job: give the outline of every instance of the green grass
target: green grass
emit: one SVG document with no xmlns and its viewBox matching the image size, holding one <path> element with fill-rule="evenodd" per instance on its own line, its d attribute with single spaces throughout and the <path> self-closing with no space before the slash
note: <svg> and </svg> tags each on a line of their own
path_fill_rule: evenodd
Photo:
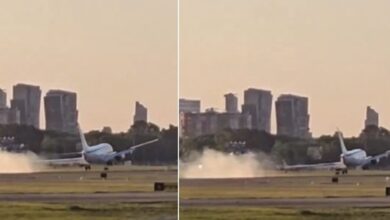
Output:
<svg viewBox="0 0 390 220">
<path fill-rule="evenodd" d="M 385 194 L 385 187 L 390 185 L 389 171 L 352 171 L 349 175 L 339 177 L 339 183 L 332 183 L 331 179 L 333 175 L 331 172 L 301 172 L 276 175 L 271 177 L 234 179 L 229 180 L 219 179 L 189 179 L 181 181 L 180 190 L 180 197 L 183 199 L 205 199 L 209 198 L 216 199 L 263 198 L 313 198 L 336 197 L 383 197 Z M 276 208 L 245 206 L 214 207 L 210 206 L 206 207 L 193 207 L 184 207 L 180 209 L 180 219 L 187 220 L 253 220 L 257 219 L 276 220 L 329 220 L 327 219 L 345 220 L 390 219 L 390 209 L 384 208 Z"/>
<path fill-rule="evenodd" d="M 201 189 L 194 187 L 190 187 L 186 188 L 182 187 L 180 189 L 180 197 L 184 199 L 211 198 L 215 199 L 234 198 L 321 198 L 328 197 L 326 198 L 339 197 L 375 197 L 384 196 L 385 192 L 384 187 L 377 187 L 363 186 L 357 187 L 353 185 L 341 186 L 311 186 L 307 185 L 300 187 L 273 187 L 273 186 L 254 188 L 256 187 L 210 187 Z"/>
<path fill-rule="evenodd" d="M 157 170 L 151 170 L 151 168 L 142 170 L 142 168 L 127 170 L 121 167 L 110 167 L 107 179 L 101 179 L 100 176 L 101 170 L 97 170 L 85 172 L 81 168 L 77 169 L 73 168 L 67 171 L 61 170 L 57 170 L 49 172 L 45 172 L 24 174 L 0 174 L 0 193 L 84 193 L 107 192 L 142 192 L 153 191 L 154 182 L 177 182 L 177 172 L 174 170 L 165 170 L 161 169 Z"/>
<path fill-rule="evenodd" d="M 55 219 L 75 220 L 100 219 L 110 220 L 119 219 L 134 219 L 157 220 L 165 220 L 176 219 L 177 211 L 177 206 L 173 203 L 166 204 L 162 203 L 156 204 L 138 204 L 116 203 L 104 203 L 106 204 L 96 203 L 70 204 L 58 204 L 36 203 L 23 203 L 11 202 L 13 203 L 0 202 L 0 219 L 14 220 L 30 219 L 28 220 Z"/>
<path fill-rule="evenodd" d="M 84 193 L 107 192 L 123 192 L 132 191 L 143 192 L 152 191 L 153 187 L 152 183 L 139 183 L 123 182 L 107 181 L 102 180 L 98 181 L 93 181 L 71 182 L 57 182 L 53 183 L 43 182 L 28 182 L 20 183 L 13 185 L 8 185 L 0 182 L 0 193 Z"/>
<path fill-rule="evenodd" d="M 376 172 L 375 175 L 363 175 L 367 172 L 352 172 L 352 175 L 340 176 L 337 184 L 331 182 L 332 173 L 328 172 L 323 172 L 321 176 L 319 173 L 312 174 L 310 172 L 305 175 L 299 174 L 296 176 L 284 176 L 266 177 L 254 179 L 239 179 L 226 181 L 222 180 L 200 180 L 186 180 L 181 182 L 180 189 L 180 197 L 184 199 L 209 198 L 217 199 L 221 198 L 312 198 L 335 197 L 376 197 L 385 195 L 385 187 L 390 185 L 390 181 L 386 181 L 386 178 L 390 173 L 381 171 L 381 173 Z M 200 181 L 200 184 L 194 184 L 190 181 Z"/>
<path fill-rule="evenodd" d="M 390 219 L 390 209 L 382 208 L 367 208 L 327 209 L 294 209 L 272 208 L 260 208 L 238 207 L 229 207 L 231 208 L 222 207 L 220 208 L 181 208 L 180 213 L 180 219 L 183 220 L 251 220 L 259 219 L 272 220 L 348 220 L 366 220 L 370 219 L 381 220 L 385 220 Z"/>
</svg>

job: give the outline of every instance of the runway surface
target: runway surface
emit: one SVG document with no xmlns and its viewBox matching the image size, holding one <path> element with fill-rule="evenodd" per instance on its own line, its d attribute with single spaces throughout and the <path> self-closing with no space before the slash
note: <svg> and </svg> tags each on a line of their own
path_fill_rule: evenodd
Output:
<svg viewBox="0 0 390 220">
<path fill-rule="evenodd" d="M 272 199 L 274 198 L 266 199 L 268 198 L 260 199 L 262 198 L 246 199 L 242 198 L 236 199 L 188 199 L 180 200 L 180 205 L 183 207 L 204 207 L 233 206 L 244 206 L 267 207 L 282 207 L 291 208 L 295 207 L 302 208 L 302 207 L 309 208 L 331 208 L 354 207 L 390 207 L 390 197 L 352 197 L 350 198 L 278 198 Z"/>
<path fill-rule="evenodd" d="M 100 202 L 115 202 L 138 203 L 150 203 L 173 202 L 177 201 L 177 192 L 128 192 L 126 193 L 26 193 L 0 194 L 0 201 L 35 202 Z"/>
</svg>

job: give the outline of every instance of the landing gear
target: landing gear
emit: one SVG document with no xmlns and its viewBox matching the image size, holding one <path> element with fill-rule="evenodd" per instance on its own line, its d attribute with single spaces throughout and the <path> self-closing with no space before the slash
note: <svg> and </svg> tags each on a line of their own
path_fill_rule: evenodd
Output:
<svg viewBox="0 0 390 220">
<path fill-rule="evenodd" d="M 91 166 L 89 165 L 85 165 L 84 167 L 85 171 L 91 170 Z"/>
<path fill-rule="evenodd" d="M 340 174 L 340 172 L 343 176 L 344 175 L 348 174 L 348 169 L 336 169 L 335 174 L 336 176 Z"/>
<path fill-rule="evenodd" d="M 101 178 L 103 179 L 107 179 L 107 173 L 106 172 L 102 172 L 100 175 Z"/>
<path fill-rule="evenodd" d="M 107 164 L 104 168 L 104 169 L 101 173 L 101 175 L 100 175 L 102 179 L 107 179 L 108 177 L 108 175 L 109 167 L 107 166 L 111 165 L 107 163 Z"/>
</svg>

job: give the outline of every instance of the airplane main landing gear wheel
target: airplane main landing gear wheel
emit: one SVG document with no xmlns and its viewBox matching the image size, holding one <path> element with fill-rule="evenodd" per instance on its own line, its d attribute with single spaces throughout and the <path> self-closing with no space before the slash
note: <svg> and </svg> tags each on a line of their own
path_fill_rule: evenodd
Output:
<svg viewBox="0 0 390 220">
<path fill-rule="evenodd" d="M 83 168 L 85 168 L 85 171 L 91 170 L 91 166 L 89 165 L 87 165 Z"/>
</svg>

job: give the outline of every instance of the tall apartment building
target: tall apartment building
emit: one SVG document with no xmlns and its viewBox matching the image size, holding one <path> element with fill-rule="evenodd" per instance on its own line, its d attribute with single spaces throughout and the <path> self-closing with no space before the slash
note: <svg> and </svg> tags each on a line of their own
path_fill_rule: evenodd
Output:
<svg viewBox="0 0 390 220">
<path fill-rule="evenodd" d="M 201 104 L 200 100 L 195 100 L 183 99 L 179 99 L 179 112 L 182 113 L 199 113 L 201 110 Z"/>
<path fill-rule="evenodd" d="M 272 95 L 270 91 L 258 89 L 251 88 L 244 91 L 244 103 L 242 106 L 242 112 L 251 115 L 252 125 L 252 129 L 263 130 L 269 133 L 271 132 L 271 122 L 272 100 Z"/>
<path fill-rule="evenodd" d="M 20 114 L 20 123 L 26 125 L 30 125 L 39 128 L 40 116 L 40 111 L 41 91 L 39 86 L 36 86 L 24 84 L 18 84 L 13 87 L 13 98 L 11 101 L 11 109 L 15 111 L 18 110 Z"/>
<path fill-rule="evenodd" d="M 0 90 L 0 109 L 8 107 L 7 106 L 7 96 L 5 91 L 1 89 Z"/>
<path fill-rule="evenodd" d="M 77 94 L 73 92 L 64 91 L 60 90 L 50 90 L 44 98 L 45 113 L 46 123 L 46 130 L 52 130 L 62 132 L 73 133 L 77 133 L 78 131 L 77 127 L 78 121 L 77 98 Z"/>
<path fill-rule="evenodd" d="M 0 108 L 0 124 L 4 124 L 2 125 L 9 124 L 20 124 L 20 113 L 18 109 L 11 109 L 7 107 L 3 108 Z"/>
<path fill-rule="evenodd" d="M 379 115 L 374 109 L 369 106 L 367 106 L 366 112 L 365 127 L 370 126 L 374 126 L 379 127 Z"/>
<path fill-rule="evenodd" d="M 198 100 L 182 99 L 179 99 L 179 135 L 183 137 L 184 133 L 183 129 L 185 125 L 186 115 L 189 113 L 200 113 L 201 109 L 201 102 L 202 101 Z"/>
<path fill-rule="evenodd" d="M 310 138 L 311 136 L 309 125 L 309 119 L 310 117 L 308 111 L 308 98 L 299 96 L 291 95 L 280 95 L 275 103 L 276 107 L 277 133 L 279 135 L 289 136 L 291 137 Z"/>
<path fill-rule="evenodd" d="M 249 114 L 233 113 L 220 113 L 213 111 L 207 111 L 200 113 L 187 113 L 182 116 L 181 131 L 181 135 L 186 136 L 193 137 L 208 134 L 214 134 L 225 129 L 230 129 L 234 130 L 239 129 L 251 129 L 251 117 Z"/>
<path fill-rule="evenodd" d="M 9 111 L 9 109 L 7 108 L 0 108 L 0 125 L 8 124 L 8 120 L 9 116 L 8 117 Z"/>
<path fill-rule="evenodd" d="M 135 113 L 133 119 L 133 121 L 134 123 L 138 121 L 142 121 L 147 122 L 147 108 L 145 107 L 137 101 L 135 107 Z"/>
<path fill-rule="evenodd" d="M 233 93 L 229 93 L 224 95 L 225 99 L 225 111 L 228 113 L 238 113 L 238 98 Z"/>
<path fill-rule="evenodd" d="M 4 92 L 1 88 L 0 90 L 0 124 L 8 124 L 8 109 L 6 103 L 7 105 L 7 100 L 5 90 Z"/>
</svg>

